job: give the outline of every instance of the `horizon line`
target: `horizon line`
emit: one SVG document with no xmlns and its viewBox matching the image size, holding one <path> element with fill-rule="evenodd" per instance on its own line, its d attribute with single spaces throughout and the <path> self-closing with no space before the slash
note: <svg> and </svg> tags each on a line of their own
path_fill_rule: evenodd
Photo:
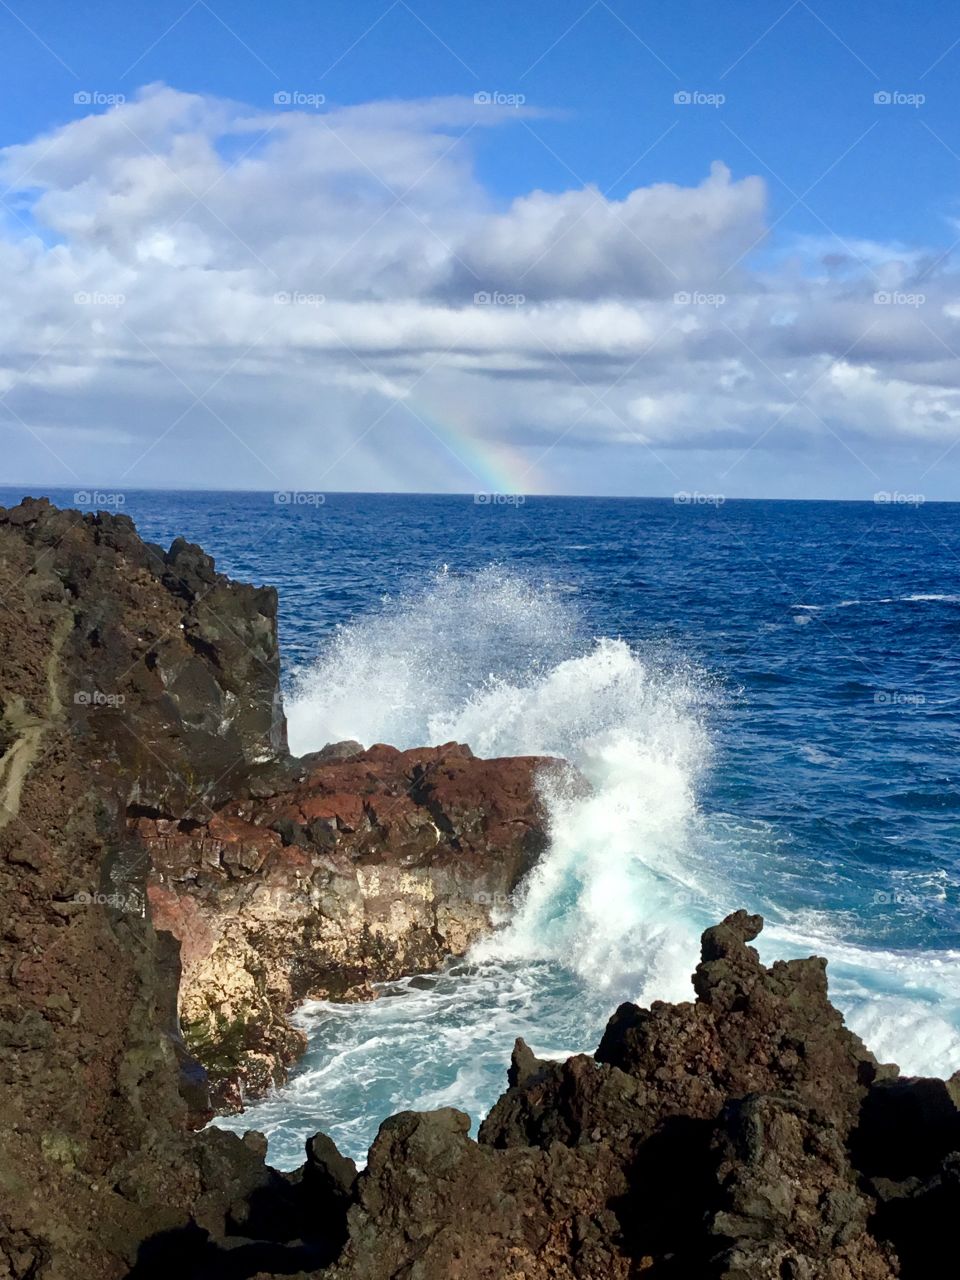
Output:
<svg viewBox="0 0 960 1280">
<path fill-rule="evenodd" d="M 620 494 L 524 493 L 501 490 L 440 491 L 312 489 L 308 487 L 292 488 L 210 488 L 198 486 L 112 486 L 32 485 L 15 482 L 1 482 L 0 490 L 23 490 L 20 500 L 42 497 L 53 491 L 78 493 L 90 488 L 94 493 L 201 494 L 256 495 L 263 494 L 316 494 L 358 497 L 421 497 L 474 498 L 483 494 L 517 498 L 527 501 L 549 500 L 580 501 L 661 501 L 680 506 L 717 506 L 732 502 L 840 503 L 898 507 L 914 507 L 935 503 L 941 505 L 960 504 L 960 498 L 937 498 L 878 489 L 877 494 L 891 495 L 888 501 L 878 500 L 877 496 L 860 498 L 838 497 L 807 497 L 747 496 L 723 494 L 718 491 L 678 490 L 672 494 Z M 112 504 L 89 504 L 93 510 L 109 510 Z M 680 494 L 688 494 L 697 501 L 676 501 Z"/>
</svg>

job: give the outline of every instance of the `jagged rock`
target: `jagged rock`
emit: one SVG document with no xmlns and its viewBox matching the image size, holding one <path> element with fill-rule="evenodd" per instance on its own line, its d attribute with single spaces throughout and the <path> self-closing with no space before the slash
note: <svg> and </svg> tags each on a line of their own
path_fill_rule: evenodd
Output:
<svg viewBox="0 0 960 1280">
<path fill-rule="evenodd" d="M 693 979 L 698 998 L 696 1005 L 654 1003 L 649 1011 L 623 1004 L 609 1023 L 596 1055 L 599 1061 L 618 1066 L 632 1075 L 656 1079 L 656 1106 L 713 1119 L 726 1097 L 793 1089 L 812 1105 L 853 1125 L 867 1085 L 881 1074 L 882 1068 L 856 1035 L 844 1027 L 841 1014 L 828 1002 L 825 961 L 817 957 L 762 966 L 756 950 L 746 944 L 758 934 L 763 920 L 740 911 L 703 934 L 702 958 Z"/>
<path fill-rule="evenodd" d="M 307 1183 L 318 1187 L 329 1196 L 346 1205 L 352 1200 L 356 1184 L 357 1170 L 355 1162 L 341 1154 L 332 1140 L 326 1135 L 319 1133 L 308 1140 L 306 1146 L 307 1161 L 303 1168 L 303 1178 Z"/>
<path fill-rule="evenodd" d="M 576 1152 L 559 1144 L 547 1151 L 529 1149 L 500 1151 L 479 1146 L 468 1137 L 469 1119 L 463 1112 L 447 1109 L 427 1114 L 404 1112 L 384 1122 L 371 1149 L 368 1166 L 357 1180 L 356 1203 L 348 1215 L 349 1236 L 341 1259 L 331 1272 L 331 1280 L 384 1280 L 405 1274 L 427 1280 L 543 1280 L 567 1275 L 625 1280 L 632 1273 L 630 1261 L 621 1250 L 622 1232 L 608 1201 L 610 1189 L 622 1193 L 626 1185 L 609 1152 L 601 1146 Z"/>
<path fill-rule="evenodd" d="M 536 1058 L 532 1051 L 521 1037 L 516 1039 L 507 1078 L 509 1086 L 513 1087 L 526 1084 L 541 1072 L 546 1064 Z"/>
<path fill-rule="evenodd" d="M 156 931 L 145 905 L 147 859 L 126 830 L 128 811 L 206 816 L 248 781 L 287 759 L 279 690 L 275 592 L 230 584 L 200 550 L 178 540 L 167 554 L 142 542 L 127 517 L 57 510 L 44 500 L 28 500 L 0 516 L 0 1008 L 0 1275 L 115 1280 L 136 1262 L 145 1239 L 191 1232 L 222 1239 L 231 1230 L 229 1196 L 254 1186 L 235 1182 L 241 1167 L 263 1179 L 263 1157 L 231 1139 L 210 1169 L 211 1137 L 191 1135 L 181 1084 L 196 1114 L 206 1107 L 203 1075 L 179 1039 L 176 1014 L 179 961 L 172 939 Z M 273 1174 L 254 1189 L 260 1202 L 270 1201 Z"/>
<path fill-rule="evenodd" d="M 447 957 L 460 955 L 485 931 L 535 860 L 546 839 L 534 779 L 548 762 L 538 758 L 479 760 L 464 746 L 452 745 L 401 752 L 384 745 L 342 757 L 319 753 L 297 782 L 278 784 L 268 797 L 230 802 L 204 823 L 140 818 L 134 833 L 151 856 L 149 898 L 155 923 L 181 940 L 183 964 L 179 1006 L 187 1043 L 209 1070 L 216 1106 L 227 1110 L 284 1078 L 284 1067 L 303 1050 L 303 1035 L 288 1024 L 286 1014 L 306 997 L 348 999 L 369 996 L 371 983 L 438 968 Z"/>
<path fill-rule="evenodd" d="M 613 1152 L 630 1187 L 620 1204 L 626 1250 L 647 1261 L 651 1273 L 742 1280 L 782 1276 L 886 1279 L 898 1274 L 890 1240 L 869 1234 L 877 1199 L 864 1191 L 854 1155 L 877 1145 L 872 1099 L 896 1088 L 895 1068 L 881 1068 L 828 1001 L 823 961 L 813 959 L 763 966 L 750 942 L 762 927 L 762 919 L 739 911 L 703 935 L 701 961 L 694 976 L 695 1004 L 624 1005 L 612 1016 L 594 1059 L 583 1054 L 563 1062 L 532 1063 L 525 1046 L 516 1052 L 507 1090 L 480 1128 L 480 1142 L 502 1150 L 603 1145 Z M 929 1161 L 942 1157 L 957 1135 L 944 1125 L 948 1088 L 943 1082 L 926 1082 L 915 1102 L 928 1117 L 928 1128 L 944 1134 L 938 1147 L 917 1138 Z M 913 1151 L 912 1165 L 923 1167 L 919 1149 Z"/>
<path fill-rule="evenodd" d="M 891 1250 L 867 1232 L 874 1201 L 861 1191 L 838 1125 L 815 1114 L 794 1096 L 749 1095 L 728 1103 L 720 1120 L 716 1142 L 721 1206 L 710 1215 L 710 1231 L 722 1242 L 729 1242 L 715 1261 L 722 1280 L 789 1276 L 822 1278 L 844 1275 L 872 1280 L 890 1280 L 898 1274 Z"/>
</svg>

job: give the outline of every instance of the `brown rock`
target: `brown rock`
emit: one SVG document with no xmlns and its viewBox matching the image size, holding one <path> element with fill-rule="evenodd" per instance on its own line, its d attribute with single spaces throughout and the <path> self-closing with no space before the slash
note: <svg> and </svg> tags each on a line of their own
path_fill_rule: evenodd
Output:
<svg viewBox="0 0 960 1280">
<path fill-rule="evenodd" d="M 283 1079 L 285 1065 L 303 1049 L 302 1035 L 287 1024 L 286 1014 L 303 999 L 367 995 L 371 983 L 435 969 L 490 929 L 493 911 L 502 909 L 546 842 L 535 779 L 548 762 L 538 759 L 479 760 L 464 746 L 452 745 L 400 752 L 380 746 L 342 760 L 335 755 L 314 761 L 306 778 L 262 798 L 228 804 L 203 824 L 140 818 L 133 832 L 151 857 L 149 897 L 155 923 L 181 940 L 183 963 L 179 1008 L 188 1043 L 209 1071 L 217 1105 L 228 1108 Z"/>
</svg>

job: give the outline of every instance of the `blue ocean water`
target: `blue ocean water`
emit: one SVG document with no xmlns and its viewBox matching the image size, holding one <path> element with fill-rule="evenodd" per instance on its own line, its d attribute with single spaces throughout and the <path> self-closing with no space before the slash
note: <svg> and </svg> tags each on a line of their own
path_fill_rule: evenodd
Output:
<svg viewBox="0 0 960 1280">
<path fill-rule="evenodd" d="M 469 496 L 327 494 L 322 502 L 276 503 L 272 494 L 124 492 L 121 506 L 146 538 L 166 544 L 178 534 L 200 543 L 232 577 L 277 585 L 292 746 L 305 751 L 342 736 L 409 746 L 457 738 L 482 755 L 541 750 L 573 758 L 595 785 L 588 799 L 550 790 L 551 850 L 499 934 L 441 975 L 393 984 L 368 1006 L 309 1005 L 301 1014 L 312 1048 L 286 1087 L 230 1125 L 267 1131 L 276 1163 L 298 1164 L 304 1137 L 321 1128 L 361 1159 L 382 1117 L 403 1106 L 460 1105 L 478 1119 L 503 1088 L 510 1047 L 519 1033 L 544 1055 L 591 1049 L 619 999 L 687 998 L 700 929 L 737 905 L 764 912 L 764 956 L 826 953 L 834 999 L 875 1051 L 913 1071 L 951 1074 L 960 1059 L 960 506 L 726 501 L 720 505 L 652 500 L 529 498 L 521 504 L 477 503 Z M 72 491 L 47 491 L 55 501 L 74 506 Z M 5 489 L 0 502 L 18 501 L 23 491 Z"/>
</svg>

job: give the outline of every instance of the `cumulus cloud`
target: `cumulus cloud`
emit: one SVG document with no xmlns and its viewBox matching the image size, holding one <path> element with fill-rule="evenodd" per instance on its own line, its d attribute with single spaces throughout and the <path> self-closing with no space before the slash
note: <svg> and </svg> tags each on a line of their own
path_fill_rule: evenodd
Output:
<svg viewBox="0 0 960 1280">
<path fill-rule="evenodd" d="M 468 275 L 487 288 L 522 285 L 527 295 L 541 298 L 664 297 L 686 287 L 708 288 L 763 237 L 765 196 L 764 182 L 754 176 L 735 183 L 726 167 L 716 162 L 709 176 L 695 189 L 663 183 L 632 191 L 623 201 L 610 200 L 594 187 L 554 195 L 538 191 L 517 199 L 506 213 L 487 218 L 456 256 Z M 456 275 L 464 285 L 463 272 Z"/>
<path fill-rule="evenodd" d="M 479 130 L 508 130 L 531 109 L 447 99 L 318 110 L 261 111 L 160 85 L 113 109 L 86 116 L 0 154 L 0 180 L 7 189 L 0 226 L 0 417 L 20 469 L 68 483 L 81 476 L 137 484 L 197 481 L 268 487 L 300 482 L 333 488 L 471 488 L 471 461 L 435 432 L 438 416 L 454 416 L 475 442 L 513 442 L 529 459 L 531 482 L 550 484 L 549 457 L 562 448 L 737 451 L 790 446 L 825 430 L 865 441 L 950 444 L 960 426 L 957 280 L 937 253 L 863 241 L 769 242 L 766 186 L 759 176 L 735 176 L 719 161 L 694 187 L 655 182 L 615 200 L 594 188 L 528 192 L 501 203 L 478 181 L 472 157 Z M 190 475 L 182 474 L 184 444 L 191 453 Z"/>
</svg>

